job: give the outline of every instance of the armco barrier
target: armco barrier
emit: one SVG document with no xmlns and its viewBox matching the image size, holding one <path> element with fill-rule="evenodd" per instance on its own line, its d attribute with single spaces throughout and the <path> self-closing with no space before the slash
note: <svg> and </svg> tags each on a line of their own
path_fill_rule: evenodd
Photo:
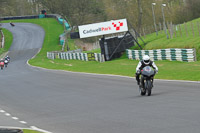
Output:
<svg viewBox="0 0 200 133">
<path fill-rule="evenodd" d="M 138 60 L 142 60 L 142 57 L 145 55 L 149 55 L 152 61 L 153 60 L 163 60 L 180 61 L 192 62 L 196 61 L 196 50 L 194 49 L 165 49 L 149 50 L 133 50 L 127 49 L 126 52 L 127 56 L 129 59 Z"/>
<path fill-rule="evenodd" d="M 22 19 L 34 19 L 39 18 L 39 15 L 28 15 L 24 16 L 10 16 L 4 17 L 0 17 L 1 20 L 9 20 Z M 59 15 L 57 14 L 49 14 L 45 16 L 47 17 L 45 18 L 55 18 L 57 19 L 62 16 Z"/>
<path fill-rule="evenodd" d="M 57 59 L 72 60 L 79 60 L 86 61 L 90 61 L 89 57 L 88 59 L 89 54 L 92 54 L 90 53 L 75 53 L 59 52 L 47 52 L 47 58 L 50 59 L 54 59 L 59 58 Z M 94 55 L 94 60 L 96 61 L 103 62 L 105 61 L 102 55 L 100 54 L 102 53 L 93 53 Z"/>
<path fill-rule="evenodd" d="M 11 16 L 0 18 L 2 20 L 9 20 L 22 19 L 32 19 L 39 18 L 39 16 L 37 15 L 30 15 L 26 16 Z"/>
</svg>

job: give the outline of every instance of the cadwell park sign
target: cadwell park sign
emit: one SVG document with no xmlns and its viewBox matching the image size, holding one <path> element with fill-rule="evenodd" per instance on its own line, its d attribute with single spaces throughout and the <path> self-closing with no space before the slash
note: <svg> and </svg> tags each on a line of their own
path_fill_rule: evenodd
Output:
<svg viewBox="0 0 200 133">
<path fill-rule="evenodd" d="M 77 27 L 79 28 L 79 32 L 80 38 L 84 38 L 98 36 L 103 35 L 116 33 L 129 31 L 128 30 L 127 21 L 126 19 L 121 19 L 119 20 L 114 20 L 100 23 L 96 23 L 92 24 L 84 25 Z"/>
</svg>

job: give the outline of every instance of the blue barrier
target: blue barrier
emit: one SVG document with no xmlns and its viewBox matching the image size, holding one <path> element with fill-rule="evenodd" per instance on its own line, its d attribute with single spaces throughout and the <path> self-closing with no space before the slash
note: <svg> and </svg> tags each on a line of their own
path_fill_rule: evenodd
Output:
<svg viewBox="0 0 200 133">
<path fill-rule="evenodd" d="M 40 13 L 39 18 L 45 18 L 45 14 L 41 14 Z"/>
<path fill-rule="evenodd" d="M 68 23 L 66 21 L 65 23 L 65 27 L 68 31 L 70 28 L 70 27 Z"/>
<path fill-rule="evenodd" d="M 63 24 L 63 20 L 64 22 L 64 23 L 66 30 L 70 30 L 70 26 L 69 25 L 66 21 L 66 20 L 61 19 L 63 18 L 58 18 L 59 23 L 62 24 Z"/>
<path fill-rule="evenodd" d="M 59 36 L 60 44 L 61 45 L 65 44 L 64 43 L 66 33 L 63 33 Z"/>
<path fill-rule="evenodd" d="M 64 44 L 64 40 L 60 40 L 60 45 L 63 45 Z"/>
</svg>

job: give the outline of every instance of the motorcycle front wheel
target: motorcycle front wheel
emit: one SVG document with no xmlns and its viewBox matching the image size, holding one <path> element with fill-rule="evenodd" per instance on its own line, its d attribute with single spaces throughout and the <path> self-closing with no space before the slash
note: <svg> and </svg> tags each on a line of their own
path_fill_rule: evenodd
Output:
<svg viewBox="0 0 200 133">
<path fill-rule="evenodd" d="M 145 83 L 145 86 L 147 91 L 147 95 L 150 96 L 151 94 L 152 86 L 152 82 L 149 80 L 148 79 Z"/>
<path fill-rule="evenodd" d="M 141 88 L 140 92 L 141 96 L 144 96 L 146 93 L 146 89 Z"/>
</svg>

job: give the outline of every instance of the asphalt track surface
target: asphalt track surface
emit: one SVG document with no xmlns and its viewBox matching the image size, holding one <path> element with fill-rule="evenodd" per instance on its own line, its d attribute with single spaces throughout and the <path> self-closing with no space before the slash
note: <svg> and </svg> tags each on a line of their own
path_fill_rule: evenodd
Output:
<svg viewBox="0 0 200 133">
<path fill-rule="evenodd" d="M 4 70 L 0 71 L 0 108 L 5 110 L 11 114 L 27 122 L 26 126 L 33 126 L 55 133 L 148 133 L 200 133 L 200 84 L 191 82 L 165 81 L 155 80 L 152 96 L 140 96 L 135 80 L 136 79 L 130 78 L 113 76 L 97 75 L 59 71 L 48 70 L 32 67 L 26 64 L 26 61 L 36 54 L 42 46 L 44 35 L 44 31 L 38 26 L 31 24 L 18 24 L 14 27 L 4 24 L 4 26 L 12 32 L 14 36 L 14 41 L 10 50 L 11 62 Z M 18 126 L 11 119 L 10 123 L 5 120 L 0 119 L 0 125 Z"/>
</svg>

